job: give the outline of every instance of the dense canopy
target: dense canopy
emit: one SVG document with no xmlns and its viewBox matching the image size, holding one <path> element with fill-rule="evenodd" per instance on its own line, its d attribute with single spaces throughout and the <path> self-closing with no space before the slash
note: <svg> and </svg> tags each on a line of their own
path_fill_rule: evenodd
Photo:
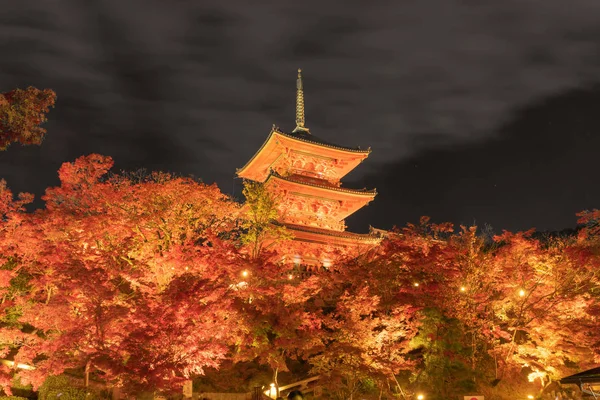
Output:
<svg viewBox="0 0 600 400">
<path fill-rule="evenodd" d="M 183 380 L 222 368 L 247 368 L 248 362 L 280 373 L 303 366 L 305 372 L 330 377 L 322 383 L 338 393 L 366 392 L 408 394 L 421 389 L 434 398 L 447 398 L 474 390 L 507 398 L 554 389 L 554 380 L 600 362 L 600 288 L 597 273 L 600 264 L 599 211 L 581 213 L 582 228 L 577 235 L 539 237 L 532 232 L 508 233 L 492 238 L 481 235 L 475 226 L 454 228 L 449 224 L 432 224 L 425 217 L 420 224 L 389 232 L 382 244 L 362 257 L 347 260 L 342 252 L 330 269 L 307 272 L 288 264 L 277 263 L 277 246 L 264 249 L 259 243 L 271 234 L 287 240 L 287 232 L 267 229 L 276 205 L 259 186 L 247 186 L 248 205 L 244 207 L 221 193 L 217 187 L 165 173 L 110 173 L 112 158 L 92 154 L 63 165 L 59 171 L 60 186 L 46 189 L 44 208 L 31 212 L 25 210 L 33 197 L 22 193 L 16 199 L 4 183 L 0 189 L 0 240 L 2 308 L 0 335 L 3 357 L 35 369 L 2 368 L 4 390 L 9 392 L 15 374 L 36 389 L 50 375 L 79 372 L 86 382 L 91 379 L 130 390 L 157 388 L 179 390 Z"/>
</svg>

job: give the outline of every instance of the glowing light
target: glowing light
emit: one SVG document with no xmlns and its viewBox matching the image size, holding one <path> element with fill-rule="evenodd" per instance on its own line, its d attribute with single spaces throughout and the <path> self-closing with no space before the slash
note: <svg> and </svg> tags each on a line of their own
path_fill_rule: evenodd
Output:
<svg viewBox="0 0 600 400">
<path fill-rule="evenodd" d="M 528 381 L 530 382 L 534 382 L 538 378 L 543 386 L 545 378 L 547 374 L 545 372 L 539 371 L 535 371 L 529 374 L 528 375 Z"/>
<path fill-rule="evenodd" d="M 275 398 L 276 398 L 277 392 L 277 390 L 274 383 L 271 383 L 270 386 L 269 393 L 270 397 Z"/>
<path fill-rule="evenodd" d="M 417 397 L 418 400 L 422 400 L 424 399 L 424 395 L 423 394 L 419 394 Z"/>
<path fill-rule="evenodd" d="M 419 283 L 415 282 L 414 285 L 415 287 L 419 287 Z"/>
<path fill-rule="evenodd" d="M 527 398 L 530 399 L 534 399 L 534 396 L 532 395 L 528 395 Z"/>
<path fill-rule="evenodd" d="M 242 271 L 242 275 L 243 277 L 247 277 L 249 273 L 247 272 L 249 271 L 246 270 Z"/>
<path fill-rule="evenodd" d="M 291 274 L 289 274 L 288 277 L 289 280 L 292 280 L 293 279 L 293 275 Z"/>
<path fill-rule="evenodd" d="M 466 289 L 463 285 L 460 289 L 461 292 L 465 292 L 466 290 Z"/>
<path fill-rule="evenodd" d="M 15 365 L 15 362 L 10 360 L 0 360 L 0 363 L 7 366 L 11 367 L 15 367 L 19 369 L 30 370 L 35 370 L 35 367 L 26 364 L 20 363 L 16 363 Z"/>
<path fill-rule="evenodd" d="M 522 288 L 519 292 L 519 296 L 522 297 L 526 296 L 525 295 L 525 292 Z"/>
</svg>

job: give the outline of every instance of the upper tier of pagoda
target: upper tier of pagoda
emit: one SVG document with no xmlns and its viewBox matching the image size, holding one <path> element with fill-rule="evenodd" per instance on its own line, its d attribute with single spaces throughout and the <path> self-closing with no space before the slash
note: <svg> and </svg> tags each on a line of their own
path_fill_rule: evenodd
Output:
<svg viewBox="0 0 600 400">
<path fill-rule="evenodd" d="M 299 69 L 297 83 L 296 108 L 296 128 L 290 133 L 285 133 L 274 125 L 268 137 L 261 147 L 245 166 L 237 170 L 237 176 L 255 181 L 264 182 L 272 171 L 282 176 L 299 175 L 321 179 L 338 186 L 341 179 L 369 156 L 370 149 L 351 148 L 332 144 L 313 136 L 305 125 L 304 102 L 304 96 L 301 72 Z"/>
<path fill-rule="evenodd" d="M 245 166 L 237 170 L 238 176 L 255 181 L 264 182 L 272 170 L 282 176 L 293 175 L 303 175 L 325 180 L 332 184 L 339 185 L 340 180 L 368 157 L 371 149 L 350 148 L 331 144 L 318 138 L 306 131 L 298 131 L 290 133 L 286 133 L 274 126 L 269 135 L 261 147 Z"/>
</svg>

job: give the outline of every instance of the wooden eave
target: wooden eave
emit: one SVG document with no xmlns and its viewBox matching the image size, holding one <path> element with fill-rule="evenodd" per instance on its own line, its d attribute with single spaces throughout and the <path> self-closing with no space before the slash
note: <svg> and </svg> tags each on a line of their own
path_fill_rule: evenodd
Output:
<svg viewBox="0 0 600 400">
<path fill-rule="evenodd" d="M 338 201 L 343 203 L 343 207 L 336 211 L 334 218 L 339 222 L 346 218 L 372 201 L 377 194 L 375 190 L 369 191 L 362 191 L 337 187 L 326 186 L 314 184 L 302 181 L 298 181 L 277 175 L 276 173 L 272 173 L 265 182 L 265 185 L 275 184 L 287 192 L 288 197 L 294 196 L 311 197 L 316 200 L 320 199 L 324 199 L 328 201 Z"/>
<path fill-rule="evenodd" d="M 369 234 L 359 234 L 345 231 L 341 232 L 315 228 L 305 227 L 298 225 L 283 224 L 287 230 L 294 236 L 294 240 L 316 243 L 333 245 L 337 244 L 348 245 L 378 245 L 383 238 L 380 236 Z"/>
<path fill-rule="evenodd" d="M 245 165 L 236 171 L 239 177 L 262 182 L 268 177 L 270 169 L 280 156 L 286 152 L 286 148 L 314 155 L 318 157 L 330 158 L 345 161 L 346 165 L 340 165 L 338 179 L 340 179 L 351 171 L 366 158 L 367 158 L 371 150 L 354 149 L 341 147 L 294 136 L 293 134 L 288 134 L 281 131 L 275 127 L 273 127 L 268 137 L 259 149 Z"/>
<path fill-rule="evenodd" d="M 272 181 L 284 182 L 289 187 L 301 193 L 314 193 L 326 198 L 343 201 L 354 200 L 360 199 L 367 202 L 372 201 L 377 194 L 376 190 L 360 190 L 324 185 L 292 179 L 288 177 L 284 177 L 274 172 L 271 172 L 264 183 L 267 184 Z"/>
<path fill-rule="evenodd" d="M 320 148 L 327 148 L 346 153 L 357 154 L 361 154 L 365 155 L 365 158 L 370 154 L 371 150 L 370 148 L 366 149 L 344 147 L 331 144 L 316 140 L 311 140 L 310 136 L 304 138 L 296 136 L 293 134 L 289 134 L 282 131 L 278 127 L 273 127 L 272 132 L 275 132 L 292 140 L 311 144 L 316 146 Z"/>
</svg>

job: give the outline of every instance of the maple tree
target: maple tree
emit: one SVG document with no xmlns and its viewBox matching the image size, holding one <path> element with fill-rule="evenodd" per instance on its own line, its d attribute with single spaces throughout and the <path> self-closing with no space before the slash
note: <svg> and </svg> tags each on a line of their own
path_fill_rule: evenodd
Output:
<svg viewBox="0 0 600 400">
<path fill-rule="evenodd" d="M 483 347 L 494 360 L 494 379 L 498 382 L 503 379 L 508 379 L 507 386 L 516 386 L 515 377 L 518 381 L 524 374 L 533 385 L 524 385 L 529 390 L 541 391 L 552 382 L 572 370 L 572 365 L 587 366 L 592 362 L 592 355 L 586 347 L 589 343 L 586 331 L 581 329 L 590 318 L 585 312 L 589 290 L 593 285 L 595 262 L 574 239 L 554 239 L 544 242 L 532 238 L 530 232 L 512 234 L 506 233 L 496 238 L 497 246 L 478 273 L 474 271 L 480 278 L 467 285 L 459 304 L 472 311 L 469 321 L 455 313 L 468 327 L 474 328 L 471 332 L 484 343 Z M 485 284 L 478 287 L 479 281 Z"/>
<path fill-rule="evenodd" d="M 278 261 L 286 254 L 295 254 L 302 242 L 284 241 L 288 234 L 277 225 L 277 201 L 258 184 L 245 185 L 246 204 L 242 206 L 222 194 L 217 187 L 165 173 L 111 174 L 112 158 L 92 154 L 64 164 L 59 171 L 60 186 L 46 190 L 44 209 L 25 212 L 33 196 L 25 194 L 14 197 L 3 181 L 0 185 L 0 291 L 2 295 L 0 329 L 1 356 L 12 361 L 0 366 L 0 383 L 8 393 L 15 375 L 15 365 L 36 367 L 17 371 L 22 382 L 38 388 L 47 377 L 67 371 L 80 371 L 87 385 L 92 378 L 133 391 L 151 388 L 177 388 L 185 379 L 218 369 L 224 363 L 231 369 L 265 365 L 273 371 L 273 382 L 292 365 L 307 363 L 333 393 L 346 397 L 370 390 L 376 396 L 387 394 L 408 398 L 421 389 L 430 399 L 451 397 L 475 391 L 502 398 L 515 398 L 549 389 L 556 379 L 600 360 L 600 284 L 597 273 L 600 264 L 600 212 L 595 210 L 579 214 L 584 227 L 577 236 L 541 238 L 531 232 L 503 233 L 490 242 L 481 237 L 476 227 L 460 227 L 456 232 L 450 224 L 433 224 L 427 219 L 389 233 L 379 247 L 357 255 L 339 250 L 329 266 L 305 270 L 297 265 Z M 330 246 L 323 245 L 320 256 L 334 254 Z"/>
<path fill-rule="evenodd" d="M 324 321 L 324 345 L 319 352 L 309 358 L 313 373 L 328 377 L 324 386 L 337 391 L 344 397 L 352 397 L 365 382 L 373 380 L 383 387 L 389 387 L 389 383 L 395 381 L 395 376 L 403 369 L 407 369 L 412 366 L 407 357 L 409 339 L 414 335 L 413 311 L 409 305 L 399 306 L 387 313 L 382 310 L 379 297 L 370 295 L 368 287 L 362 287 L 357 294 L 344 293 L 336 303 L 335 309 Z"/>
<path fill-rule="evenodd" d="M 248 329 L 237 346 L 238 351 L 234 361 L 255 361 L 270 368 L 273 372 L 272 382 L 278 387 L 278 373 L 289 371 L 288 361 L 306 359 L 308 355 L 322 347 L 322 303 L 324 276 L 317 274 L 307 277 L 301 277 L 288 265 L 281 263 L 274 263 L 269 260 L 277 257 L 265 253 L 261 259 L 254 259 L 240 279 L 238 290 L 240 296 L 243 324 Z"/>
<path fill-rule="evenodd" d="M 599 239 L 593 235 L 582 238 L 555 238 L 543 241 L 533 238 L 529 232 L 497 236 L 494 243 L 488 243 L 478 235 L 476 227 L 462 227 L 456 234 L 449 224 L 434 225 L 423 219 L 421 223 L 390 234 L 372 258 L 358 261 L 356 269 L 350 264 L 341 265 L 338 276 L 343 277 L 351 304 L 347 309 L 338 308 L 335 317 L 341 324 L 325 331 L 333 332 L 327 351 L 313 358 L 319 372 L 337 373 L 346 382 L 376 380 L 380 391 L 390 390 L 390 381 L 404 388 L 399 394 L 419 389 L 427 392 L 429 398 L 447 398 L 476 390 L 505 398 L 516 398 L 547 389 L 554 380 L 574 371 L 574 367 L 585 368 L 595 361 L 593 350 L 598 348 L 598 321 L 595 313 L 598 294 L 597 266 L 598 258 L 592 246 Z M 386 309 L 401 309 L 405 332 L 401 340 L 388 344 L 384 348 L 400 347 L 380 360 L 374 347 L 388 331 L 386 325 L 378 320 Z M 372 366 L 392 365 L 395 358 L 397 364 L 382 376 Z M 342 307 L 346 302 L 341 298 L 333 304 Z M 344 320 L 353 321 L 345 327 Z"/>
<path fill-rule="evenodd" d="M 111 158 L 91 155 L 63 165 L 59 172 L 61 187 L 48 189 L 44 198 L 47 207 L 32 214 L 24 214 L 20 203 L 4 202 L 5 220 L 2 238 L 2 256 L 16 260 L 19 271 L 27 271 L 31 291 L 13 301 L 19 309 L 19 323 L 32 327 L 29 332 L 2 327 L 3 335 L 22 335 L 14 361 L 35 366 L 35 370 L 23 370 L 20 375 L 24 382 L 39 386 L 46 376 L 59 373 L 70 368 L 85 368 L 86 375 L 95 370 L 106 382 L 133 387 L 163 387 L 176 384 L 188 376 L 199 373 L 207 366 L 215 366 L 224 358 L 240 329 L 232 296 L 227 295 L 241 268 L 236 248 L 218 237 L 236 229 L 239 206 L 219 192 L 215 186 L 204 185 L 187 178 L 180 178 L 158 173 L 137 182 L 127 177 L 105 175 L 112 165 Z"/>
<path fill-rule="evenodd" d="M 56 93 L 50 89 L 39 90 L 33 87 L 29 87 L 26 89 L 17 89 L 4 93 L 0 93 L 0 150 L 5 150 L 11 144 L 17 142 L 23 145 L 41 144 L 45 135 L 46 130 L 40 126 L 46 121 L 46 114 L 56 101 Z"/>
<path fill-rule="evenodd" d="M 437 239 L 437 235 L 443 235 L 447 229 L 446 225 L 429 225 L 425 218 L 418 226 L 410 225 L 401 231 L 391 232 L 374 253 L 367 252 L 361 257 L 336 261 L 326 287 L 330 310 L 324 319 L 326 345 L 324 349 L 310 358 L 314 372 L 327 376 L 327 386 L 337 389 L 343 397 L 353 396 L 362 388 L 374 384 L 379 394 L 384 393 L 406 396 L 411 394 L 405 382 L 399 382 L 398 376 L 418 367 L 411 355 L 411 340 L 418 331 L 420 324 L 419 311 L 427 305 L 427 299 L 435 296 L 441 286 L 442 275 L 435 268 L 447 262 L 443 242 Z M 429 233 L 435 232 L 433 236 L 426 235 L 424 229 Z"/>
<path fill-rule="evenodd" d="M 588 334 L 587 342 L 595 355 L 594 361 L 600 362 L 600 330 L 596 328 L 600 325 L 600 279 L 594 272 L 600 268 L 600 233 L 599 225 L 600 219 L 600 210 L 595 209 L 591 211 L 585 211 L 578 214 L 580 224 L 585 224 L 578 237 L 578 250 L 583 253 L 589 263 L 588 272 L 588 285 L 585 314 L 590 317 L 588 321 L 580 321 L 583 327 L 587 330 Z"/>
<path fill-rule="evenodd" d="M 287 360 L 304 358 L 314 348 L 320 346 L 321 320 L 319 306 L 315 306 L 314 301 L 320 294 L 322 276 L 314 275 L 305 279 L 286 263 L 279 262 L 286 253 L 287 247 L 281 247 L 282 243 L 289 242 L 292 237 L 283 226 L 277 223 L 280 218 L 277 198 L 258 182 L 245 181 L 243 193 L 246 200 L 243 209 L 241 242 L 248 250 L 251 264 L 241 277 L 238 286 L 245 318 L 245 324 L 248 328 L 247 334 L 238 345 L 238 354 L 235 358 L 236 362 L 255 361 L 271 368 L 273 372 L 272 380 L 278 392 L 278 373 L 289 371 Z"/>
<path fill-rule="evenodd" d="M 415 381 L 426 385 L 434 395 L 445 398 L 476 389 L 490 395 L 500 395 L 512 398 L 543 391 L 554 380 L 573 370 L 573 366 L 585 367 L 593 363 L 591 332 L 598 330 L 593 325 L 594 317 L 588 312 L 589 296 L 598 287 L 595 272 L 598 260 L 589 250 L 587 244 L 573 238 L 555 238 L 543 242 L 531 236 L 532 232 L 506 233 L 495 238 L 495 243 L 489 244 L 477 235 L 475 227 L 461 227 L 458 233 L 449 235 L 442 240 L 446 258 L 435 262 L 444 278 L 444 290 L 438 290 L 435 297 L 425 298 L 427 306 L 422 328 L 413 343 L 421 348 L 423 363 Z"/>
</svg>

